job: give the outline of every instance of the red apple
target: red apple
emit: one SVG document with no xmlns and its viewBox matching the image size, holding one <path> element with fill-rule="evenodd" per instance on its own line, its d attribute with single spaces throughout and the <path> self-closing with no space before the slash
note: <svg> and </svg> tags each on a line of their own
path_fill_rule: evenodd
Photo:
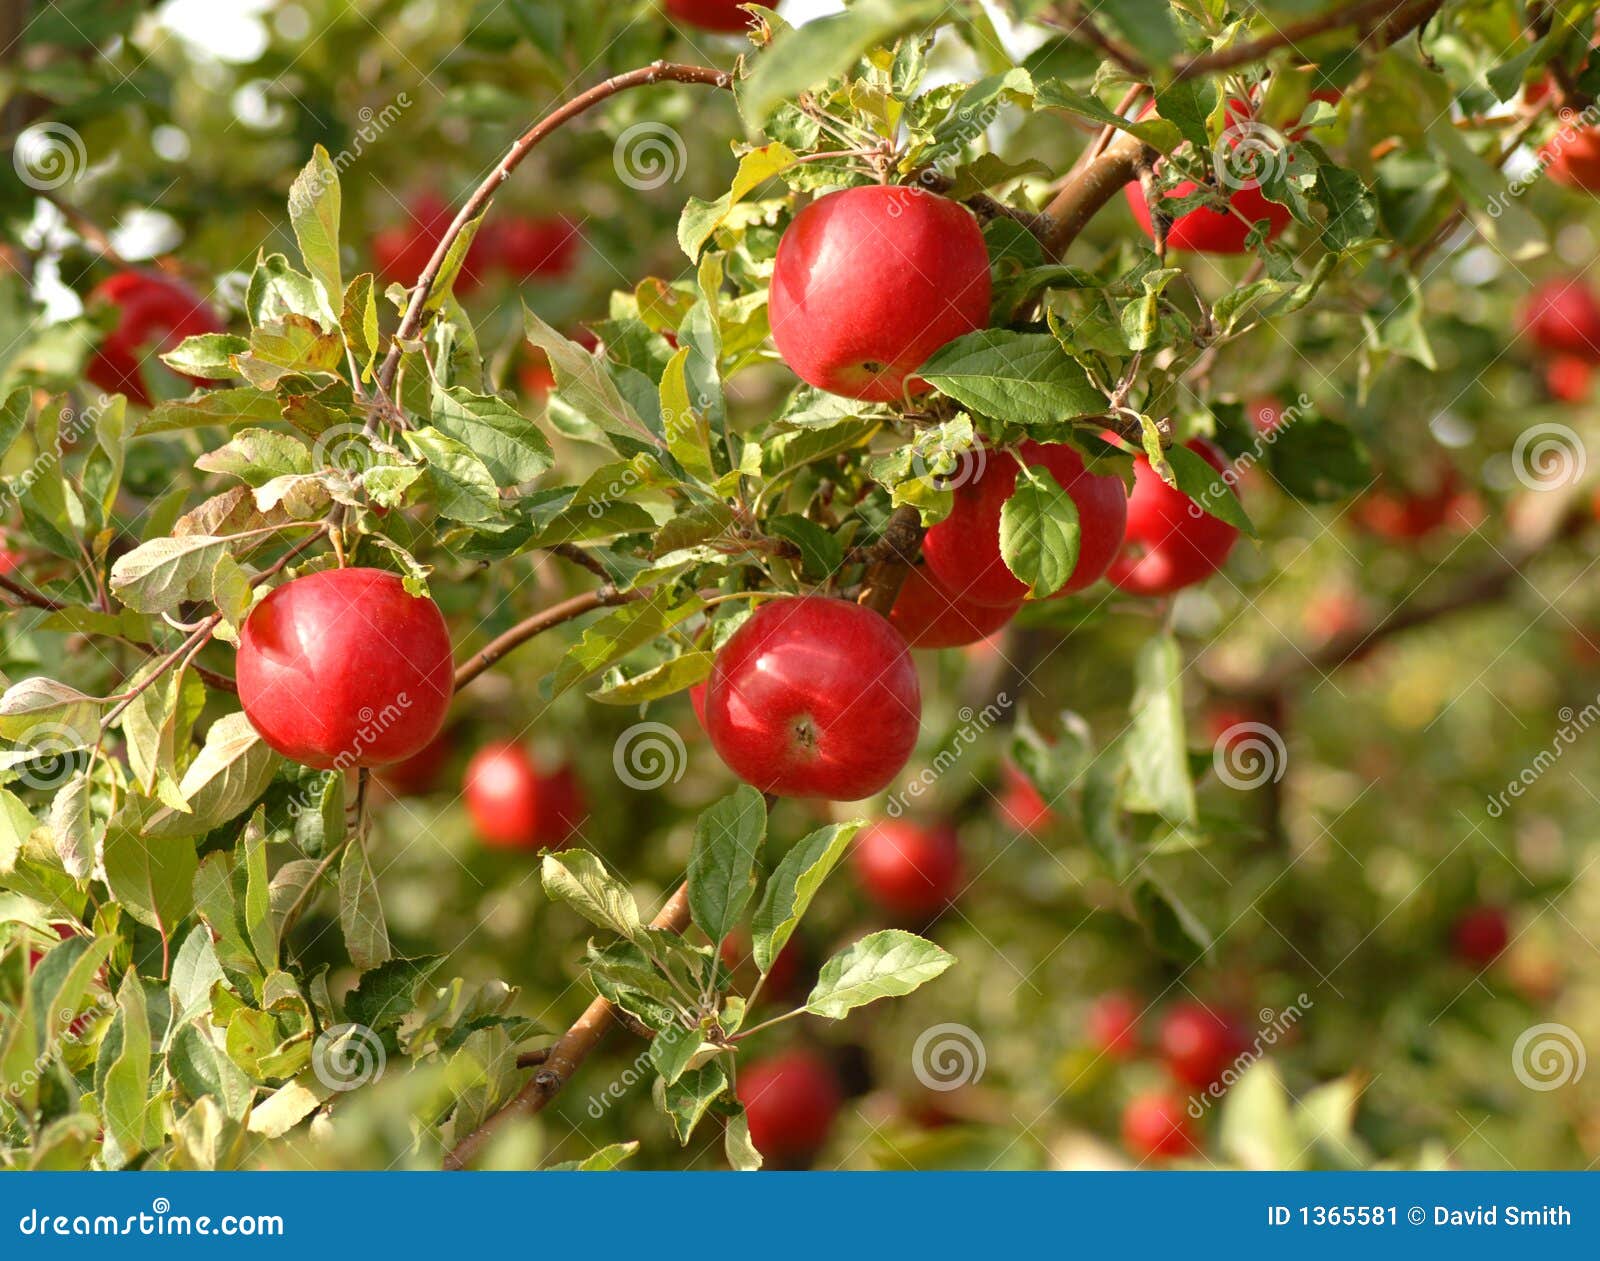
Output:
<svg viewBox="0 0 1600 1261">
<path fill-rule="evenodd" d="M 464 777 L 464 795 L 468 811 L 480 836 L 489 846 L 510 849 L 562 848 L 588 815 L 581 786 L 570 766 L 564 765 L 549 773 L 542 772 L 524 748 L 514 742 L 484 746 L 469 760 Z"/>
<path fill-rule="evenodd" d="M 128 269 L 116 273 L 90 291 L 88 306 L 113 305 L 120 312 L 117 325 L 100 344 L 86 368 L 87 379 L 106 394 L 122 393 L 131 401 L 149 408 L 153 402 L 143 373 L 144 363 L 171 349 L 190 336 L 222 331 L 222 325 L 206 302 L 181 282 L 156 272 Z M 185 375 L 185 379 L 202 386 L 212 382 Z"/>
<path fill-rule="evenodd" d="M 1033 833 L 1052 826 L 1057 816 L 1032 782 L 1015 764 L 1008 761 L 1002 765 L 1003 787 L 999 802 L 1000 814 L 1016 831 Z"/>
<path fill-rule="evenodd" d="M 1139 1027 L 1142 1010 L 1139 1000 L 1126 992 L 1116 991 L 1100 995 L 1091 1005 L 1086 1022 L 1086 1030 L 1090 1044 L 1111 1059 L 1125 1061 L 1135 1058 L 1141 1049 Z"/>
<path fill-rule="evenodd" d="M 741 778 L 761 790 L 782 796 L 856 800 L 878 793 L 903 768 L 915 746 L 921 710 L 919 682 L 906 643 L 886 619 L 861 606 L 825 596 L 774 599 L 758 608 L 718 651 L 706 689 L 704 724 L 717 754 Z"/>
<path fill-rule="evenodd" d="M 437 604 L 408 594 L 397 575 L 368 567 L 315 572 L 279 586 L 255 607 L 242 628 L 237 656 L 237 682 L 244 713 L 265 742 L 284 756 L 320 769 L 382 766 L 414 756 L 440 732 L 452 695 L 454 669 L 449 634 Z"/>
<path fill-rule="evenodd" d="M 1551 397 L 1559 401 L 1576 403 L 1584 401 L 1590 396 L 1594 366 L 1583 359 L 1567 355 L 1560 355 L 1551 360 L 1546 367 L 1544 377 L 1547 390 Z"/>
<path fill-rule="evenodd" d="M 752 1141 L 768 1162 L 789 1166 L 807 1164 L 826 1142 L 843 1101 L 840 1086 L 834 1070 L 822 1057 L 806 1049 L 791 1049 L 739 1067 L 736 1094 L 745 1107 Z"/>
<path fill-rule="evenodd" d="M 1161 1022 L 1158 1034 L 1158 1052 L 1175 1079 L 1194 1089 L 1203 1090 L 1217 1083 L 1224 1073 L 1249 1046 L 1248 1035 L 1231 1015 L 1196 1001 L 1185 1000 L 1172 1007 Z"/>
<path fill-rule="evenodd" d="M 951 515 L 927 530 L 922 551 L 930 572 L 948 588 L 972 602 L 1013 606 L 1027 594 L 1027 586 L 1010 572 L 1000 555 L 999 533 L 1002 508 L 1015 489 L 1019 469 L 1016 458 L 1004 451 L 988 452 L 980 473 L 955 491 Z M 1044 469 L 1068 494 L 1079 512 L 1080 546 L 1076 566 L 1059 595 L 1081 590 L 1105 575 L 1123 542 L 1129 504 L 1120 477 L 1087 473 L 1082 457 L 1071 446 L 1026 441 L 1018 448 L 1017 455 L 1027 466 Z"/>
<path fill-rule="evenodd" d="M 1157 1090 L 1140 1094 L 1132 1099 L 1125 1107 L 1122 1119 L 1122 1138 L 1127 1151 L 1140 1160 L 1166 1160 L 1195 1153 L 1197 1147 L 1184 1101 L 1170 1092 Z"/>
<path fill-rule="evenodd" d="M 948 825 L 925 826 L 901 818 L 876 823 L 859 834 L 851 856 L 858 882 L 871 899 L 892 915 L 923 920 L 943 910 L 954 898 L 961 887 L 963 871 L 960 848 L 955 830 Z"/>
<path fill-rule="evenodd" d="M 912 375 L 940 346 L 988 324 L 991 287 L 987 249 L 976 219 L 963 205 L 920 189 L 901 186 L 865 186 L 822 196 L 804 208 L 785 231 L 777 252 L 770 289 L 769 316 L 775 345 L 791 369 L 809 384 L 834 393 L 869 401 L 890 402 L 927 387 Z"/>
<path fill-rule="evenodd" d="M 1222 566 L 1238 538 L 1237 528 L 1204 511 L 1186 495 L 1162 481 L 1150 466 L 1146 455 L 1135 455 L 1135 487 L 1128 501 L 1128 520 L 1125 547 L 1109 568 L 1108 579 L 1123 591 L 1145 596 L 1166 595 L 1208 578 Z M 1186 445 L 1221 473 L 1224 467 L 1222 453 L 1209 442 L 1196 437 Z"/>
<path fill-rule="evenodd" d="M 552 216 L 539 218 L 515 218 L 502 222 L 493 238 L 495 261 L 497 266 L 519 280 L 549 279 L 566 275 L 573 269 L 582 240 L 578 226 L 564 217 Z"/>
<path fill-rule="evenodd" d="M 1231 211 L 1226 213 L 1204 205 L 1177 217 L 1168 227 L 1166 239 L 1169 249 L 1218 254 L 1243 253 L 1252 225 L 1261 220 L 1268 221 L 1267 240 L 1275 237 L 1290 221 L 1289 208 L 1268 200 L 1255 180 L 1240 179 L 1238 187 L 1227 193 Z M 1153 221 L 1141 183 L 1136 179 L 1125 186 L 1125 194 L 1134 217 L 1146 235 L 1154 239 Z M 1228 108 L 1228 129 L 1237 133 L 1255 126 L 1250 105 L 1234 98 Z M 1194 194 L 1200 185 L 1185 179 L 1163 194 L 1163 200 L 1178 199 Z M 1238 149 L 1239 134 L 1228 136 L 1229 148 Z M 1143 113 L 1151 113 L 1153 103 Z"/>
<path fill-rule="evenodd" d="M 1504 952 L 1510 940 L 1509 925 L 1505 911 L 1498 906 L 1483 905 L 1471 908 L 1460 915 L 1452 927 L 1451 936 L 1453 954 L 1459 961 L 1479 969 L 1487 968 Z"/>
<path fill-rule="evenodd" d="M 754 21 L 753 15 L 738 6 L 747 0 L 665 0 L 664 8 L 670 17 L 712 32 L 736 34 L 744 33 Z M 763 7 L 777 9 L 777 0 Z"/>
<path fill-rule="evenodd" d="M 964 646 L 983 640 L 1008 623 L 1020 607 L 1020 601 L 1004 604 L 983 604 L 954 593 L 929 572 L 926 566 L 916 566 L 909 571 L 890 614 L 890 622 L 913 648 L 937 649 Z"/>
<path fill-rule="evenodd" d="M 1600 302 L 1583 279 L 1575 276 L 1549 278 L 1534 288 L 1525 299 L 1521 314 L 1521 326 L 1539 349 L 1548 353 L 1568 355 L 1591 364 L 1600 363 Z"/>
</svg>

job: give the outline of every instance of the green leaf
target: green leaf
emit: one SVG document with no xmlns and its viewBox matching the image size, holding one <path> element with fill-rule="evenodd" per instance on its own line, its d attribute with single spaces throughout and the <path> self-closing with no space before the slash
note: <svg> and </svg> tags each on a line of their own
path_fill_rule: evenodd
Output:
<svg viewBox="0 0 1600 1261">
<path fill-rule="evenodd" d="M 280 408 L 274 395 L 251 387 L 207 391 L 187 399 L 159 402 L 139 423 L 136 433 L 140 436 L 183 431 L 212 426 L 230 426 L 247 423 L 268 423 L 282 419 Z"/>
<path fill-rule="evenodd" d="M 702 681 L 709 676 L 714 659 L 714 653 L 692 650 L 637 675 L 587 693 L 590 699 L 603 704 L 631 706 L 677 693 Z"/>
<path fill-rule="evenodd" d="M 861 0 L 842 13 L 817 19 L 797 28 L 787 29 L 778 34 L 769 47 L 756 58 L 752 72 L 738 87 L 740 111 L 754 130 L 761 130 L 778 107 L 825 81 L 846 72 L 865 52 L 937 17 L 946 8 L 942 0 Z"/>
<path fill-rule="evenodd" d="M 906 995 L 943 973 L 956 961 L 953 956 L 935 944 L 910 932 L 892 929 L 871 933 L 825 962 L 804 1007 L 808 1012 L 831 1019 L 839 1019 L 852 1010 L 882 998 Z"/>
<path fill-rule="evenodd" d="M 312 277 L 320 284 L 329 317 L 337 320 L 337 304 L 343 293 L 339 255 L 341 192 L 338 173 L 325 148 L 319 144 L 314 147 L 313 156 L 291 185 L 288 202 L 289 218 L 304 261 Z"/>
<path fill-rule="evenodd" d="M 699 1027 L 688 1028 L 678 1021 L 674 1021 L 652 1039 L 649 1048 L 650 1061 L 667 1086 L 675 1083 L 689 1067 L 702 1046 L 703 1034 Z"/>
<path fill-rule="evenodd" d="M 440 515 L 467 524 L 495 521 L 500 516 L 498 486 L 488 468 L 470 446 L 432 427 L 404 432 L 403 438 L 414 453 L 427 461 L 427 476 L 432 487 Z"/>
<path fill-rule="evenodd" d="M 983 415 L 1023 426 L 1040 426 L 1103 413 L 1108 401 L 1090 382 L 1084 370 L 1049 333 L 1019 333 L 1001 329 L 987 329 L 961 337 L 941 348 L 923 366 L 918 376 L 967 407 Z"/>
<path fill-rule="evenodd" d="M 188 839 L 148 840 L 139 834 L 142 810 L 125 808 L 108 825 L 103 846 L 103 867 L 112 895 L 132 917 L 170 939 L 193 907 L 193 890 L 198 864 L 194 846 Z"/>
<path fill-rule="evenodd" d="M 721 1065 L 714 1060 L 699 1068 L 686 1073 L 669 1085 L 664 1083 L 660 1086 L 662 1106 L 681 1145 L 686 1146 L 696 1127 L 711 1105 L 726 1088 L 728 1079 Z"/>
<path fill-rule="evenodd" d="M 545 1172 L 609 1172 L 615 1170 L 637 1153 L 640 1144 L 636 1141 L 609 1144 L 580 1161 L 560 1162 L 543 1167 Z"/>
<path fill-rule="evenodd" d="M 108 1143 L 120 1154 L 124 1163 L 139 1153 L 158 1146 L 162 1138 L 161 1108 L 152 1106 L 149 1098 L 150 1080 L 151 1035 L 145 994 L 136 970 L 130 968 L 124 975 L 118 997 L 120 1012 L 121 1048 L 105 1075 L 101 1103 Z"/>
<path fill-rule="evenodd" d="M 642 947 L 646 939 L 636 903 L 627 888 L 608 872 L 598 857 L 586 850 L 577 849 L 544 856 L 541 866 L 541 879 L 547 896 L 567 903 L 587 919 Z"/>
<path fill-rule="evenodd" d="M 1171 634 L 1153 635 L 1142 645 L 1135 663 L 1136 688 L 1131 707 L 1130 726 L 1125 736 L 1128 768 L 1143 805 L 1172 824 L 1193 823 L 1197 813 L 1186 749 L 1182 691 L 1182 665 L 1179 644 Z"/>
<path fill-rule="evenodd" d="M 191 1101 L 198 1102 L 209 1097 L 216 1100 L 227 1115 L 238 1121 L 243 1121 L 254 1099 L 255 1089 L 248 1077 L 210 1039 L 199 1024 L 187 1022 L 176 1030 L 166 1056 L 168 1069 L 174 1081 Z"/>
<path fill-rule="evenodd" d="M 690 476 L 706 483 L 714 481 L 717 476 L 710 447 L 710 430 L 707 420 L 690 396 L 687 370 L 692 348 L 684 346 L 675 353 L 663 372 L 660 387 L 660 407 L 663 427 L 669 451 Z"/>
<path fill-rule="evenodd" d="M 1183 445 L 1173 445 L 1165 453 L 1178 489 L 1200 509 L 1251 537 L 1256 537 L 1255 529 L 1238 498 L 1229 477 L 1213 468 L 1202 456 Z"/>
<path fill-rule="evenodd" d="M 770 971 L 773 962 L 788 942 L 822 884 L 842 857 L 851 841 L 865 824 L 863 819 L 823 826 L 794 844 L 784 856 L 768 878 L 761 902 L 752 921 L 752 943 L 755 962 L 763 975 Z"/>
<path fill-rule="evenodd" d="M 38 748 L 47 753 L 58 753 L 89 745 L 97 739 L 103 703 L 53 679 L 35 675 L 10 686 L 0 698 L 0 735 L 24 748 Z"/>
<path fill-rule="evenodd" d="M 604 360 L 567 339 L 524 306 L 524 326 L 526 339 L 549 357 L 561 399 L 587 420 L 608 434 L 626 437 L 636 444 L 658 445 L 632 406 L 624 399 L 605 367 Z"/>
<path fill-rule="evenodd" d="M 90 783 L 87 773 L 79 771 L 58 791 L 50 804 L 49 829 L 53 836 L 57 853 L 67 873 L 79 881 L 86 878 L 92 869 L 95 851 L 96 831 L 90 805 Z"/>
<path fill-rule="evenodd" d="M 1308 1149 L 1294 1122 L 1289 1098 L 1275 1067 L 1268 1061 L 1257 1061 L 1249 1066 L 1231 1086 L 1222 1105 L 1217 1141 L 1220 1152 L 1231 1162 L 1245 1169 L 1258 1170 L 1295 1170 L 1304 1168 Z"/>
<path fill-rule="evenodd" d="M 727 1119 L 724 1137 L 724 1151 L 730 1165 L 735 1171 L 746 1172 L 759 1170 L 763 1163 L 763 1158 L 751 1139 L 747 1115 L 741 1104 L 735 1113 Z"/>
<path fill-rule="evenodd" d="M 509 486 L 533 481 L 550 468 L 554 457 L 547 439 L 534 423 L 521 415 L 513 406 L 497 396 L 476 394 L 462 387 L 435 388 L 430 419 L 434 428 L 467 447 L 478 457 L 499 485 Z"/>
<path fill-rule="evenodd" d="M 213 723 L 206 733 L 204 745 L 184 773 L 178 789 L 188 805 L 186 812 L 168 807 L 157 811 L 145 828 L 146 837 L 183 837 L 200 835 L 244 813 L 263 795 L 282 759 L 263 742 L 242 712 L 226 715 Z"/>
<path fill-rule="evenodd" d="M 357 839 L 346 848 L 339 875 L 339 919 L 351 960 L 360 971 L 366 972 L 388 961 L 392 956 L 383 910 L 364 845 Z"/>
<path fill-rule="evenodd" d="M 362 975 L 357 987 L 346 999 L 345 1008 L 348 1019 L 377 1032 L 396 1024 L 413 1009 L 418 989 L 444 961 L 445 955 L 410 958 L 395 958 Z"/>
<path fill-rule="evenodd" d="M 769 179 L 788 169 L 798 161 L 797 156 L 785 145 L 775 142 L 754 149 L 743 156 L 729 191 L 713 201 L 707 202 L 691 196 L 686 203 L 678 227 L 678 242 L 691 262 L 697 261 L 706 243 L 727 218 L 734 205 Z"/>
<path fill-rule="evenodd" d="M 704 603 L 695 595 L 684 601 L 664 586 L 644 600 L 635 601 L 613 610 L 590 623 L 577 643 L 569 650 L 553 678 L 552 688 L 558 693 L 605 669 L 700 611 Z"/>
<path fill-rule="evenodd" d="M 766 519 L 766 528 L 769 533 L 793 543 L 800 549 L 802 570 L 809 577 L 819 581 L 825 580 L 837 573 L 844 563 L 844 546 L 838 537 L 817 523 L 798 514 L 778 514 Z"/>
<path fill-rule="evenodd" d="M 112 565 L 110 581 L 112 591 L 122 603 L 139 612 L 154 614 L 173 611 L 186 601 L 212 602 L 213 578 L 218 558 L 229 548 L 230 539 L 204 535 L 152 539 L 122 556 Z"/>
<path fill-rule="evenodd" d="M 1214 941 L 1199 919 L 1165 884 L 1149 876 L 1135 887 L 1132 897 L 1135 914 L 1144 926 L 1155 948 L 1164 956 L 1185 966 L 1191 966 L 1206 957 Z"/>
<path fill-rule="evenodd" d="M 1013 493 L 1002 506 L 999 537 L 1001 556 L 1012 573 L 1029 587 L 1029 594 L 1036 599 L 1053 595 L 1067 583 L 1077 565 L 1081 535 L 1076 503 L 1044 467 L 1021 466 Z"/>
<path fill-rule="evenodd" d="M 309 474 L 313 468 L 311 452 L 299 438 L 292 435 L 270 430 L 251 428 L 240 432 L 222 446 L 205 453 L 195 461 L 195 466 L 202 470 L 236 477 L 253 487 L 260 487 L 281 476 L 296 474 Z"/>
<path fill-rule="evenodd" d="M 713 943 L 720 943 L 740 919 L 752 893 L 752 876 L 755 860 L 766 833 L 766 806 L 760 791 L 743 784 L 734 793 L 709 807 L 698 818 L 687 873 L 691 917 Z"/>
</svg>

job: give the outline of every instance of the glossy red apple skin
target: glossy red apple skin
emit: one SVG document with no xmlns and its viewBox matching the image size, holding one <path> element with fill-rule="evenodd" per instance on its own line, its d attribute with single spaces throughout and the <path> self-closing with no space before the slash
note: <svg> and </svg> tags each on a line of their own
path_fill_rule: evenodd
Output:
<svg viewBox="0 0 1600 1261">
<path fill-rule="evenodd" d="M 1190 1155 L 1198 1150 L 1184 1100 L 1169 1091 L 1156 1090 L 1136 1095 L 1125 1107 L 1121 1125 L 1123 1143 L 1130 1154 L 1141 1161 L 1162 1161 Z"/>
<path fill-rule="evenodd" d="M 1118 588 L 1136 595 L 1156 596 L 1169 594 L 1206 579 L 1222 567 L 1238 538 L 1238 529 L 1205 512 L 1195 515 L 1191 510 L 1194 501 L 1161 480 L 1142 453 L 1134 457 L 1135 487 L 1128 500 L 1126 541 L 1122 552 L 1112 563 L 1106 577 Z M 1205 439 L 1196 438 L 1185 445 L 1220 472 L 1225 468 L 1221 452 Z"/>
<path fill-rule="evenodd" d="M 740 1066 L 736 1093 L 746 1110 L 752 1141 L 767 1162 L 783 1167 L 808 1163 L 827 1141 L 844 1099 L 834 1069 L 819 1055 L 804 1049 L 792 1049 Z"/>
<path fill-rule="evenodd" d="M 1177 1081 L 1196 1090 L 1204 1090 L 1217 1083 L 1223 1074 L 1248 1047 L 1248 1036 L 1231 1014 L 1196 1001 L 1186 1000 L 1173 1006 L 1161 1020 L 1157 1041 L 1158 1051 L 1168 1070 Z"/>
<path fill-rule="evenodd" d="M 523 746 L 510 742 L 487 745 L 475 752 L 464 773 L 464 798 L 475 829 L 487 845 L 496 848 L 514 849 L 563 848 L 588 815 L 581 786 L 570 766 L 563 766 L 550 773 L 542 772 Z"/>
<path fill-rule="evenodd" d="M 1132 995 L 1121 991 L 1113 991 L 1099 996 L 1090 1007 L 1086 1022 L 1086 1031 L 1090 1044 L 1112 1060 L 1125 1061 L 1135 1058 L 1141 1050 L 1139 1026 L 1142 1010 L 1139 1000 Z"/>
<path fill-rule="evenodd" d="M 1455 921 L 1451 933 L 1452 953 L 1463 963 L 1480 969 L 1489 967 L 1503 953 L 1510 941 L 1510 929 L 1505 911 L 1501 907 L 1488 905 L 1470 908 Z"/>
<path fill-rule="evenodd" d="M 857 800 L 878 793 L 903 768 L 916 744 L 921 708 L 918 678 L 905 642 L 887 620 L 864 607 L 824 596 L 778 598 L 760 606 L 717 652 L 705 697 L 704 725 L 715 750 L 735 774 L 758 789 L 781 796 Z"/>
<path fill-rule="evenodd" d="M 1583 278 L 1575 275 L 1550 278 L 1537 286 L 1526 297 L 1520 316 L 1521 327 L 1539 349 L 1547 353 L 1571 356 L 1591 364 L 1600 363 L 1600 302 Z"/>
<path fill-rule="evenodd" d="M 890 819 L 871 825 L 857 837 L 852 853 L 852 863 L 859 886 L 880 908 L 893 915 L 910 919 L 925 919 L 942 911 L 959 894 L 964 869 L 956 830 L 945 824 L 925 825 L 902 819 Z"/>
<path fill-rule="evenodd" d="M 753 19 L 749 12 L 738 7 L 745 0 L 665 0 L 665 11 L 673 18 L 693 25 L 702 29 L 719 33 L 742 34 L 750 27 Z M 776 9 L 778 0 L 764 7 Z"/>
<path fill-rule="evenodd" d="M 955 490 L 951 514 L 926 532 L 922 551 L 928 568 L 948 589 L 975 603 L 1014 605 L 1027 594 L 1027 586 L 1008 570 L 1001 555 L 999 537 L 1002 508 L 1014 491 L 1019 471 L 1016 459 L 1005 451 L 990 451 L 979 474 Z M 1077 508 L 1081 533 L 1078 562 L 1060 595 L 1083 590 L 1104 575 L 1124 541 L 1129 501 L 1119 476 L 1089 474 L 1079 453 L 1064 444 L 1043 444 L 1027 441 L 1017 449 L 1017 455 L 1027 466 L 1045 469 L 1068 494 Z"/>
<path fill-rule="evenodd" d="M 960 203 L 904 185 L 857 187 L 820 197 L 801 210 L 786 230 L 778 248 L 770 290 L 769 315 L 775 346 L 801 380 L 834 393 L 869 401 L 890 402 L 927 387 L 912 374 L 942 345 L 988 325 L 991 284 L 986 245 L 975 217 Z"/>
<path fill-rule="evenodd" d="M 890 614 L 890 621 L 912 648 L 935 649 L 965 646 L 983 640 L 1008 623 L 1022 605 L 1020 600 L 1005 604 L 982 604 L 954 594 L 922 565 L 910 569 Z"/>
<path fill-rule="evenodd" d="M 316 572 L 280 585 L 255 607 L 243 626 L 236 660 L 240 702 L 251 724 L 269 746 L 289 758 L 320 769 L 382 766 L 408 758 L 423 749 L 440 731 L 452 697 L 454 669 L 450 639 L 442 614 L 432 600 L 409 595 L 397 575 L 376 569 L 352 568 Z"/>
<path fill-rule="evenodd" d="M 94 353 L 86 369 L 87 379 L 106 394 L 123 393 L 131 401 L 149 408 L 153 403 L 144 373 L 147 360 L 159 371 L 168 371 L 155 357 L 191 336 L 222 331 L 223 327 L 207 303 L 181 282 L 156 272 L 127 269 L 114 274 L 93 289 L 86 300 L 89 306 L 104 304 L 118 308 L 119 320 Z M 204 379 L 182 375 L 196 385 L 212 384 Z"/>
</svg>

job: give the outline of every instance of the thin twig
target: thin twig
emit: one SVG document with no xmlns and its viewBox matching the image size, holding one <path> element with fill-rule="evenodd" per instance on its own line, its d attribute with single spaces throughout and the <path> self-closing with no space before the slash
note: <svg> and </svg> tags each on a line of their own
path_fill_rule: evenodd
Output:
<svg viewBox="0 0 1600 1261">
<path fill-rule="evenodd" d="M 451 247 L 469 222 L 478 216 L 501 186 L 532 149 L 567 122 L 620 92 L 661 82 L 699 84 L 729 90 L 734 82 L 730 73 L 707 67 L 657 61 L 651 65 L 609 78 L 557 107 L 521 135 L 485 180 L 471 194 L 441 238 L 412 291 L 410 301 L 377 376 L 381 394 L 391 394 L 401 360 L 403 343 L 416 337 L 421 328 L 429 296 Z"/>
<path fill-rule="evenodd" d="M 652 589 L 643 589 L 621 592 L 607 585 L 551 606 L 517 624 L 496 638 L 460 665 L 456 670 L 454 687 L 458 692 L 515 648 L 544 631 L 600 608 L 624 604 L 647 597 Z"/>
<path fill-rule="evenodd" d="M 549 1048 L 543 1065 L 519 1094 L 458 1143 L 443 1159 L 444 1170 L 458 1171 L 466 1168 L 504 1123 L 513 1118 L 535 1115 L 550 1102 L 598 1045 L 615 1020 L 613 1005 L 603 997 L 596 997 L 576 1022 Z M 690 922 L 687 883 L 677 889 L 650 926 L 661 931 L 679 933 Z"/>
</svg>

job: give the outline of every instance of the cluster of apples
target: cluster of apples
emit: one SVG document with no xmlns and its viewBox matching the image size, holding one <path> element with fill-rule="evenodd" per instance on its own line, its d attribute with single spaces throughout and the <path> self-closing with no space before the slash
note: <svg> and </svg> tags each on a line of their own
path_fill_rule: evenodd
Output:
<svg viewBox="0 0 1600 1261">
<path fill-rule="evenodd" d="M 1153 1051 L 1176 1086 L 1202 1093 L 1220 1085 L 1226 1071 L 1236 1063 L 1251 1043 L 1246 1029 L 1231 1012 L 1192 999 L 1173 1004 L 1160 1021 Z M 1125 1106 L 1121 1126 L 1123 1142 L 1130 1153 L 1141 1160 L 1165 1160 L 1192 1154 L 1200 1150 L 1185 1097 L 1172 1088 L 1158 1087 L 1137 1093 Z M 1101 995 L 1091 1006 L 1086 1023 L 1087 1040 L 1094 1049 L 1111 1060 L 1126 1063 L 1140 1059 L 1147 1051 L 1139 1028 L 1142 1008 L 1138 997 L 1119 991 Z"/>
</svg>

